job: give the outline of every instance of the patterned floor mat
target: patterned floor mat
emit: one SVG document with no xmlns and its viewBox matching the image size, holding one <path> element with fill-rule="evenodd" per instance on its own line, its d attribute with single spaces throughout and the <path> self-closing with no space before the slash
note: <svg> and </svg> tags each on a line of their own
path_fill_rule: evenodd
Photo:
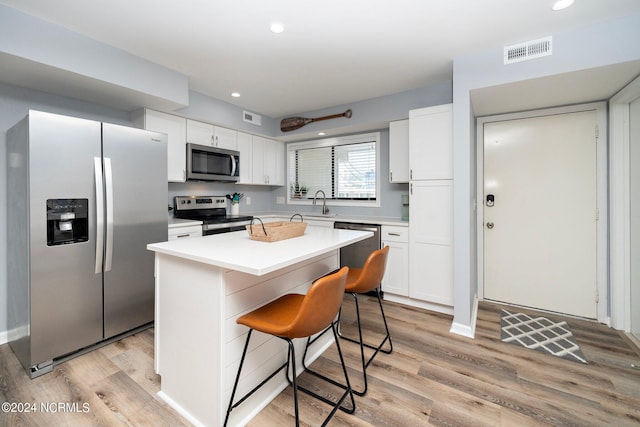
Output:
<svg viewBox="0 0 640 427">
<path fill-rule="evenodd" d="M 575 361 L 587 364 L 587 360 L 575 340 L 566 322 L 555 322 L 543 317 L 534 317 L 521 313 L 512 313 L 503 309 L 501 312 L 501 341 L 521 346 L 526 348 L 533 349 L 569 360 Z"/>
</svg>

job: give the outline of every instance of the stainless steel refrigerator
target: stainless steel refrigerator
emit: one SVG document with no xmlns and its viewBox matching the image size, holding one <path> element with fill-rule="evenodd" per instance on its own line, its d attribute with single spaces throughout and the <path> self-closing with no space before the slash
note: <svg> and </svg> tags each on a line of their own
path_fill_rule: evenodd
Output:
<svg viewBox="0 0 640 427">
<path fill-rule="evenodd" d="M 30 110 L 27 116 L 7 132 L 8 314 L 10 345 L 31 378 L 51 371 L 55 364 L 81 351 L 150 324 L 154 318 L 154 256 L 146 247 L 147 243 L 167 241 L 167 146 L 166 135 L 133 128 Z"/>
</svg>

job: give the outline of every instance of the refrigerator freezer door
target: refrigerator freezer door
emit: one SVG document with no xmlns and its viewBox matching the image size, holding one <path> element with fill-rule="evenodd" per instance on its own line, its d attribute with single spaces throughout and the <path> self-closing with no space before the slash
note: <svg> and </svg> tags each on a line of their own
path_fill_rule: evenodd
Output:
<svg viewBox="0 0 640 427">
<path fill-rule="evenodd" d="M 111 178 L 105 181 L 107 212 L 107 229 L 112 228 L 111 237 L 107 237 L 105 258 L 111 260 L 110 269 L 104 269 L 104 321 L 105 339 L 150 322 L 154 320 L 154 254 L 146 249 L 147 244 L 164 241 L 168 239 L 167 214 L 167 148 L 166 135 L 109 124 L 103 124 L 103 149 L 106 175 L 111 174 Z"/>
<path fill-rule="evenodd" d="M 30 367 L 102 340 L 102 289 L 101 274 L 95 274 L 95 255 L 96 235 L 95 214 L 94 157 L 100 157 L 100 123 L 92 121 L 39 112 L 30 111 L 29 120 L 28 165 L 29 172 L 30 270 L 30 318 L 31 348 Z M 88 199 L 88 241 L 51 246 L 47 245 L 47 199 Z"/>
</svg>

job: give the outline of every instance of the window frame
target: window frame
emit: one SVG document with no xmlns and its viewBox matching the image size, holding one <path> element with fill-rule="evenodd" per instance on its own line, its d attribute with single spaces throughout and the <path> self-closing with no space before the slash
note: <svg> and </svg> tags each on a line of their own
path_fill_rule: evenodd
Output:
<svg viewBox="0 0 640 427">
<path fill-rule="evenodd" d="M 312 205 L 313 194 L 308 194 L 309 199 L 298 199 L 292 198 L 289 172 L 290 168 L 290 153 L 299 149 L 317 148 L 371 142 L 375 143 L 376 156 L 375 154 L 376 184 L 376 200 L 338 199 L 327 198 L 326 205 L 335 206 L 368 207 L 381 207 L 381 194 L 380 145 L 380 132 L 373 132 L 371 133 L 343 136 L 289 143 L 286 147 L 286 172 L 285 176 L 286 194 L 286 203 L 289 205 Z"/>
</svg>

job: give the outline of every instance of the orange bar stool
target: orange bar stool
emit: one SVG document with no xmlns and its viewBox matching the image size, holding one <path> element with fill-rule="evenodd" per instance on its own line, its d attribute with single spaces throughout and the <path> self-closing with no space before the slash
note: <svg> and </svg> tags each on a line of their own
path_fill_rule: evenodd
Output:
<svg viewBox="0 0 640 427">
<path fill-rule="evenodd" d="M 231 412 L 279 372 L 286 368 L 287 381 L 293 386 L 296 426 L 299 426 L 298 389 L 334 406 L 322 425 L 326 425 L 338 409 L 351 414 L 355 411 L 355 403 L 339 343 L 335 320 L 339 313 L 343 298 L 348 271 L 346 266 L 338 271 L 318 279 L 312 285 L 306 295 L 294 294 L 287 294 L 261 307 L 238 318 L 236 322 L 250 328 L 246 340 L 226 415 L 224 425 L 226 426 Z M 292 340 L 296 338 L 307 338 L 307 347 L 311 336 L 329 328 L 333 330 L 334 337 L 346 382 L 346 385 L 329 380 L 333 384 L 341 387 L 344 391 L 343 395 L 335 402 L 297 385 L 295 348 Z M 254 330 L 280 338 L 288 343 L 287 361 L 273 372 L 264 380 L 235 403 L 234 399 L 251 336 Z M 341 405 L 348 395 L 352 403 L 350 408 Z M 289 379 L 289 366 L 291 366 L 292 379 Z M 306 352 L 303 356 L 303 367 Z"/>
<path fill-rule="evenodd" d="M 359 396 L 363 396 L 367 391 L 368 387 L 366 370 L 377 354 L 381 351 L 389 355 L 393 349 L 391 338 L 380 294 L 380 285 L 385 272 L 389 249 L 389 245 L 384 247 L 385 248 L 374 251 L 370 254 L 362 268 L 354 268 L 350 267 L 344 292 L 350 294 L 354 298 L 357 318 L 358 330 L 358 339 L 349 338 L 342 334 L 338 325 L 338 335 L 342 338 L 360 345 L 362 366 L 364 381 L 364 385 L 363 390 L 353 390 L 353 392 Z M 358 298 L 358 294 L 365 294 L 373 291 L 376 295 L 386 333 L 384 338 L 379 345 L 372 345 L 364 342 L 363 338 Z M 375 350 L 368 360 L 365 360 L 365 354 L 364 347 Z M 384 344 L 388 342 L 388 349 L 383 349 Z M 337 321 L 339 326 L 340 320 L 340 314 Z"/>
</svg>

